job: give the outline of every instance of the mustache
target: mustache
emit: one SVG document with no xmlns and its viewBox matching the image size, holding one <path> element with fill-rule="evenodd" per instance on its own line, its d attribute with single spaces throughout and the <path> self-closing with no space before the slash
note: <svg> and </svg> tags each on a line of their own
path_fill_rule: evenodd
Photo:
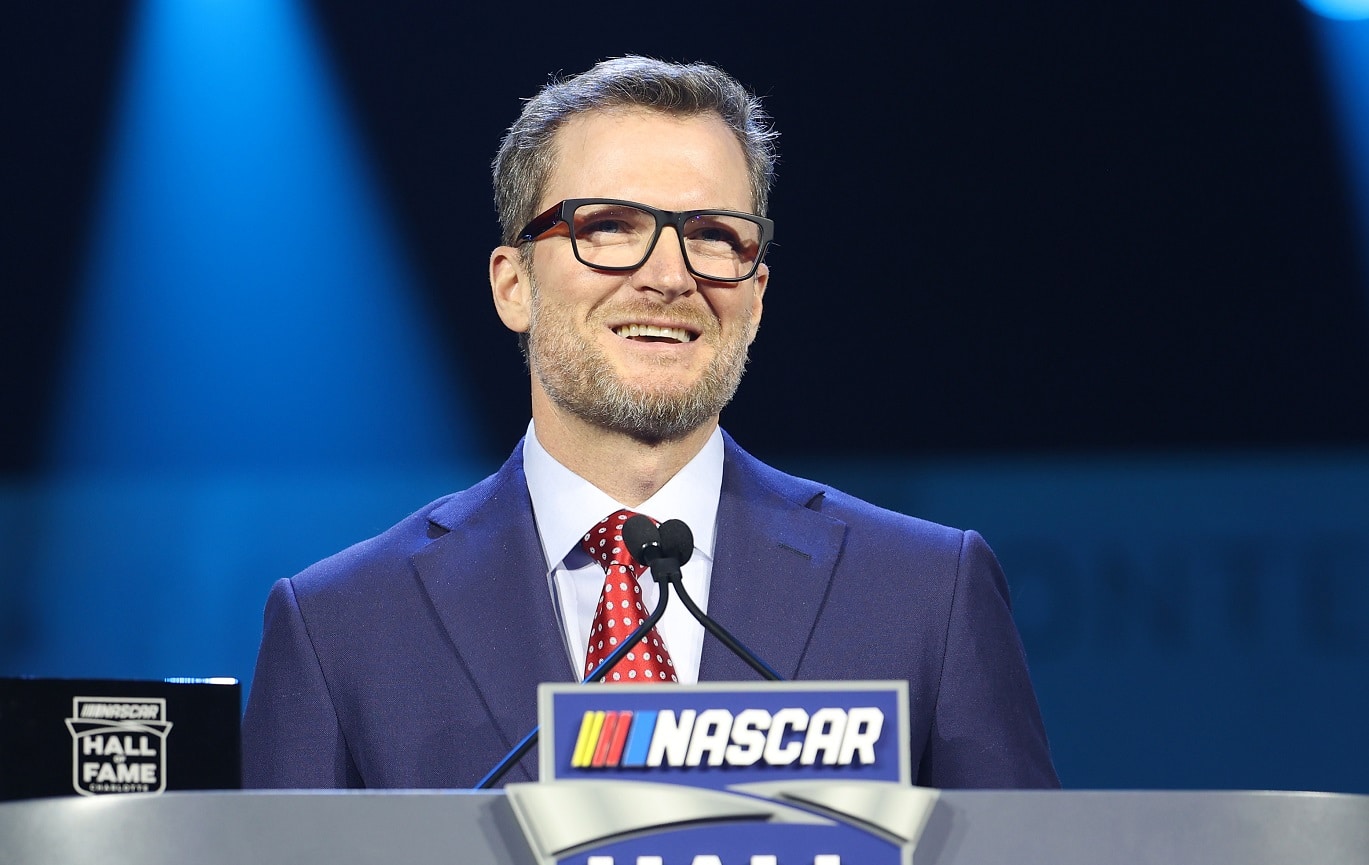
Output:
<svg viewBox="0 0 1369 865">
<path fill-rule="evenodd" d="M 702 334 L 716 333 L 721 329 L 718 320 L 710 311 L 697 306 L 675 303 L 668 305 L 642 300 L 637 302 L 617 303 L 597 309 L 595 319 L 601 322 L 625 319 L 662 320 L 689 327 Z"/>
</svg>

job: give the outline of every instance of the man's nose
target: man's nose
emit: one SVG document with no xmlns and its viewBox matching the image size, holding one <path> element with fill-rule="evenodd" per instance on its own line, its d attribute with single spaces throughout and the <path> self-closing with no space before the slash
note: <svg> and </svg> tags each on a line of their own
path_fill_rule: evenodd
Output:
<svg viewBox="0 0 1369 865">
<path fill-rule="evenodd" d="M 689 271 L 684 255 L 679 234 L 672 226 L 666 226 L 662 231 L 651 253 L 638 270 L 632 284 L 638 290 L 659 292 L 668 300 L 689 294 L 697 289 L 696 279 Z"/>
</svg>

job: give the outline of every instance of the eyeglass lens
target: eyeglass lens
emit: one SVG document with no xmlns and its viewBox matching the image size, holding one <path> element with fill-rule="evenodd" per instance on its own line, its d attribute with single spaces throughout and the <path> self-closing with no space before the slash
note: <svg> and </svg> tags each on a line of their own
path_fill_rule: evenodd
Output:
<svg viewBox="0 0 1369 865">
<path fill-rule="evenodd" d="M 588 265 L 610 268 L 633 268 L 644 262 L 656 231 L 657 224 L 654 214 L 623 204 L 589 203 L 578 206 L 572 214 L 573 238 L 579 257 Z M 748 275 L 753 269 L 760 250 L 761 225 L 746 218 L 719 214 L 700 214 L 686 221 L 681 236 L 687 260 L 696 273 L 704 278 L 735 279 Z"/>
</svg>

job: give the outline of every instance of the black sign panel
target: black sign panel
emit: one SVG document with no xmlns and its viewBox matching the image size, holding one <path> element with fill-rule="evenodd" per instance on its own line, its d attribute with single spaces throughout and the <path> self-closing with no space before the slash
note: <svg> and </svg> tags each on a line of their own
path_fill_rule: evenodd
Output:
<svg viewBox="0 0 1369 865">
<path fill-rule="evenodd" d="M 102 795 L 124 793 L 159 793 L 169 790 L 239 789 L 241 685 L 235 680 L 151 680 L 0 678 L 0 800 L 69 795 Z"/>
</svg>

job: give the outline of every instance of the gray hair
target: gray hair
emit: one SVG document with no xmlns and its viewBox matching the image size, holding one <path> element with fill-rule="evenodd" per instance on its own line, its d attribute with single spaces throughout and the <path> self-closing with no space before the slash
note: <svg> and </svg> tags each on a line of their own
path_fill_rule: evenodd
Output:
<svg viewBox="0 0 1369 865">
<path fill-rule="evenodd" d="M 554 135 L 569 118 L 585 112 L 635 106 L 682 116 L 715 113 L 732 129 L 745 152 L 755 213 L 766 216 L 775 170 L 777 134 L 759 99 L 723 70 L 704 63 L 678 64 L 640 56 L 627 56 L 600 62 L 584 73 L 568 78 L 555 77 L 529 100 L 503 139 L 492 166 L 496 205 L 504 244 L 515 244 L 518 231 L 533 218 L 555 160 Z"/>
</svg>

